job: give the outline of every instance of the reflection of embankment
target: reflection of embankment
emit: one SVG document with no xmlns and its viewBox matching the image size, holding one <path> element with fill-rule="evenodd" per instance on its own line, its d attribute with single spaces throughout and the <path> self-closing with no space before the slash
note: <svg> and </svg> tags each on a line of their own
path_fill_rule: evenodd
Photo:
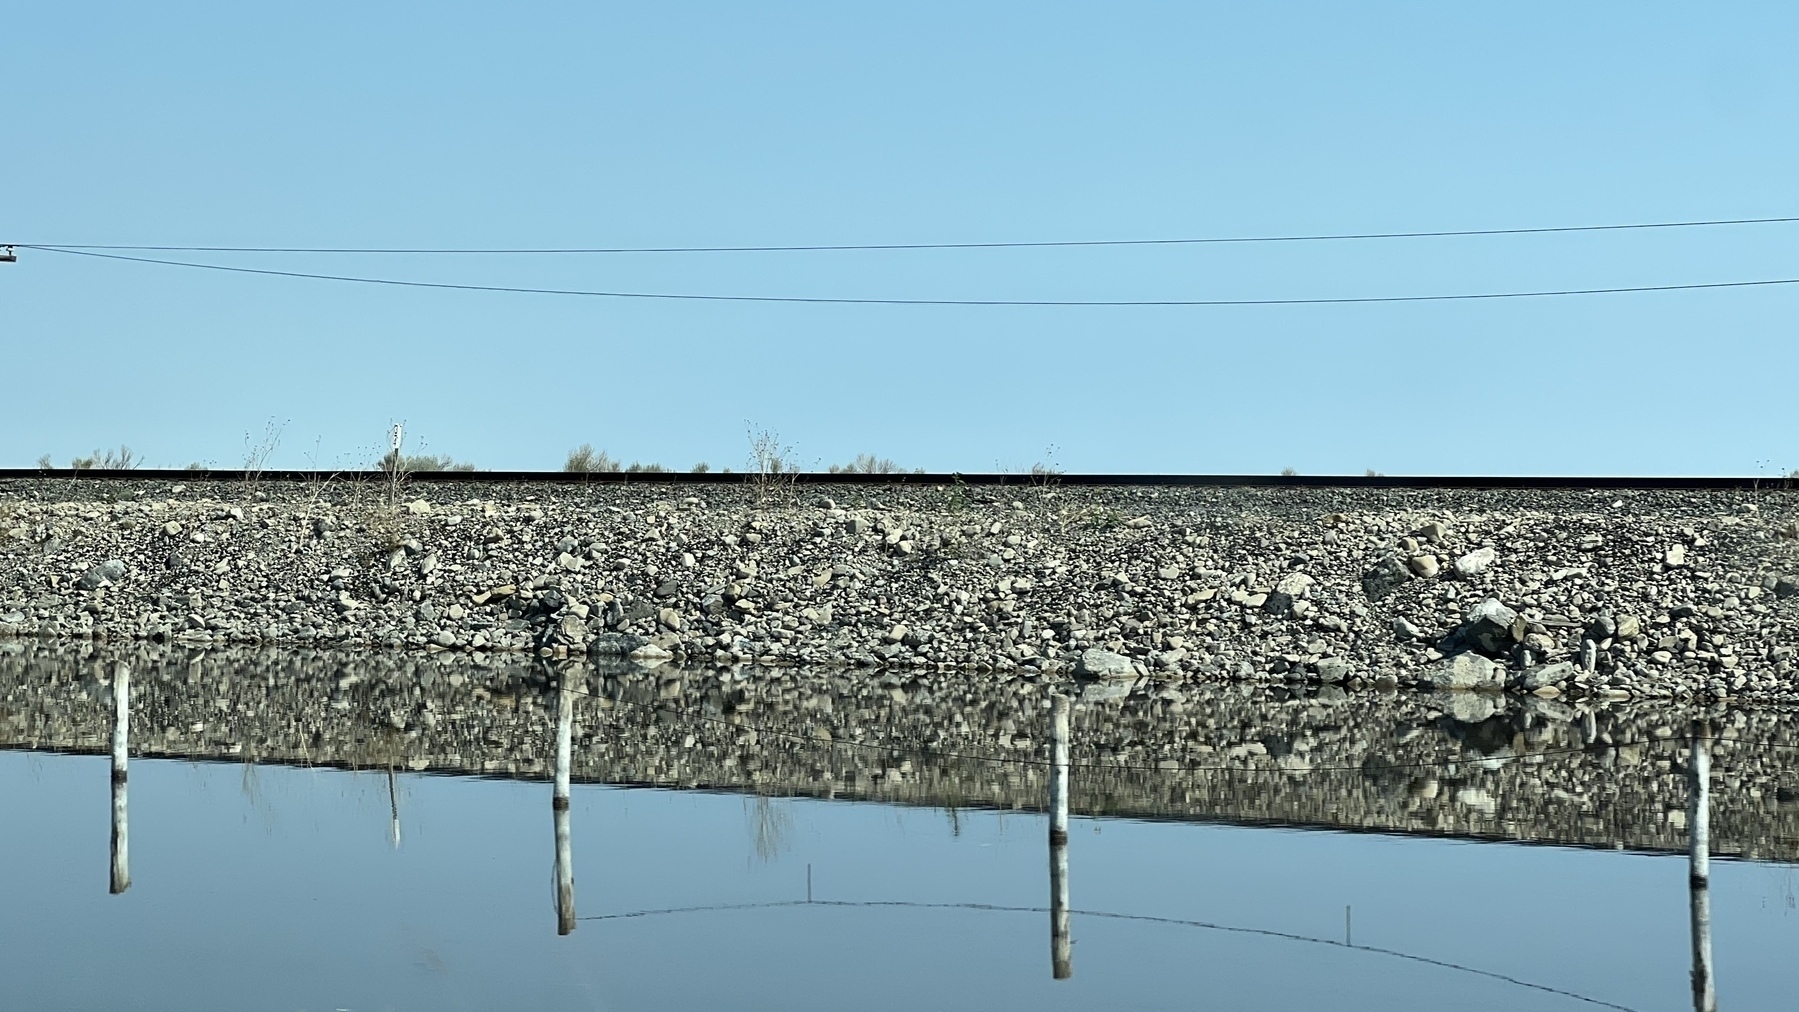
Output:
<svg viewBox="0 0 1799 1012">
<path fill-rule="evenodd" d="M 1799 858 L 1799 747 L 1799 732 L 1786 714 L 1768 711 L 1703 713 L 1630 704 L 1590 710 L 1541 701 L 1343 693 L 1329 688 L 1311 697 L 1248 684 L 1078 704 L 1073 715 L 1072 807 L 1076 814 L 1297 825 L 1668 850 L 1686 848 L 1686 726 L 1693 716 L 1711 716 L 1715 726 L 1712 849 L 1715 854 L 1782 860 Z M 594 670 L 567 670 L 574 698 L 573 775 L 580 780 L 866 799 L 925 806 L 1041 809 L 1048 785 L 1047 692 L 1028 680 L 970 676 L 778 671 Z M 458 657 L 137 649 L 81 655 L 22 644 L 0 655 L 0 746 L 105 752 L 111 738 L 110 660 L 127 659 L 134 673 L 132 752 L 143 754 L 545 778 L 551 774 L 558 702 L 548 668 L 523 663 L 483 668 Z"/>
</svg>

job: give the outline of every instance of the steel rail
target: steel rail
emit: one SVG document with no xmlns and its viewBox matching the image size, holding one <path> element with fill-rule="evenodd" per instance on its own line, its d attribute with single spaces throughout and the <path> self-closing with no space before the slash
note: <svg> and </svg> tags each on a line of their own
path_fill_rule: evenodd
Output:
<svg viewBox="0 0 1799 1012">
<path fill-rule="evenodd" d="M 883 486 L 1128 487 L 1297 488 L 1463 490 L 1764 491 L 1799 488 L 1799 479 L 1784 477 L 1702 476 L 1318 475 L 1120 473 L 1071 473 L 1065 474 L 928 472 L 880 474 L 813 472 L 794 472 L 768 476 L 771 481 L 810 486 Z M 56 480 L 116 482 L 149 481 L 206 484 L 293 482 L 384 482 L 391 476 L 379 470 L 344 470 L 136 469 L 0 468 L 0 481 Z M 404 474 L 407 482 L 441 484 L 539 483 L 576 485 L 591 484 L 730 485 L 753 483 L 762 477 L 748 472 L 631 471 L 574 473 L 560 471 L 480 470 L 476 471 L 415 471 Z"/>
</svg>

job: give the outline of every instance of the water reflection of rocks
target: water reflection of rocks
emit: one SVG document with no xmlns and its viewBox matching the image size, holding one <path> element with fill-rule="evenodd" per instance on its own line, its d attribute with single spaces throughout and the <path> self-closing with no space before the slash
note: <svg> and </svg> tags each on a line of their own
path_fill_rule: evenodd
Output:
<svg viewBox="0 0 1799 1012">
<path fill-rule="evenodd" d="M 1687 721 L 1713 719 L 1716 791 L 1711 848 L 1722 855 L 1791 861 L 1799 850 L 1799 780 L 1791 761 L 1799 738 L 1788 714 L 1768 711 L 1682 711 L 1631 704 L 1582 709 L 1548 701 L 1395 694 L 1289 696 L 1280 689 L 1242 685 L 1182 694 L 1077 702 L 1073 711 L 1071 808 L 1077 815 L 1267 823 L 1677 851 L 1687 849 Z M 1042 809 L 1048 786 L 1049 692 L 1028 680 L 773 671 L 600 670 L 583 666 L 566 671 L 571 689 L 571 769 L 575 780 L 863 799 L 929 806 Z M 0 655 L 0 746 L 104 752 L 111 732 L 111 661 L 126 660 L 136 677 L 133 751 L 139 754 L 548 778 L 553 768 L 557 673 L 540 666 L 478 667 L 448 655 L 418 657 L 295 652 L 130 650 L 81 654 L 19 645 Z"/>
<path fill-rule="evenodd" d="M 401 838 L 392 769 L 456 769 L 462 752 L 441 752 L 451 725 L 480 727 L 482 747 L 511 755 L 510 775 L 540 773 L 532 746 L 549 719 L 557 932 L 576 929 L 569 792 L 576 765 L 576 715 L 584 702 L 606 734 L 588 730 L 581 738 L 589 775 L 601 780 L 652 763 L 677 733 L 682 751 L 715 763 L 720 781 L 705 780 L 713 765 L 671 770 L 676 785 L 781 790 L 805 794 L 846 777 L 864 797 L 910 782 L 955 790 L 966 762 L 1023 771 L 1023 775 L 980 778 L 982 803 L 1047 808 L 1052 977 L 1073 976 L 1068 821 L 1077 782 L 1093 781 L 1090 811 L 1178 817 L 1260 820 L 1230 801 L 1267 788 L 1269 777 L 1311 779 L 1344 774 L 1391 787 L 1396 769 L 1498 772 L 1520 766 L 1540 775 L 1534 791 L 1572 802 L 1581 796 L 1546 784 L 1583 776 L 1612 807 L 1662 796 L 1649 789 L 1623 790 L 1624 780 L 1678 781 L 1685 804 L 1676 820 L 1665 807 L 1655 825 L 1679 824 L 1687 839 L 1692 999 L 1696 1012 L 1715 1012 L 1710 899 L 1715 748 L 1725 745 L 1782 754 L 1784 723 L 1744 713 L 1696 715 L 1682 736 L 1664 723 L 1644 730 L 1616 711 L 1543 715 L 1540 704 L 1508 716 L 1493 700 L 1430 699 L 1447 709 L 1407 712 L 1419 700 L 1380 699 L 1381 706 L 1345 709 L 1342 700 L 1320 699 L 1208 700 L 1207 713 L 1237 715 L 1235 725 L 1188 717 L 1184 700 L 1157 699 L 1135 714 L 1128 700 L 1089 700 L 1078 731 L 1070 698 L 1056 693 L 1037 699 L 1030 683 L 994 683 L 992 699 L 973 693 L 949 699 L 950 732 L 929 721 L 930 686 L 884 683 L 885 707 L 836 675 L 800 680 L 793 673 L 601 671 L 586 667 L 446 670 L 392 658 L 350 666 L 330 655 L 151 655 L 140 649 L 126 655 L 0 654 L 1 746 L 81 750 L 104 732 L 111 760 L 111 893 L 129 889 L 127 766 L 133 720 L 164 726 L 149 735 L 151 754 L 227 755 L 274 760 L 364 766 L 370 750 L 386 753 L 395 847 Z M 1723 780 L 1728 789 L 1759 801 L 1772 783 L 1774 805 L 1746 806 L 1739 822 L 1746 856 L 1787 847 L 1779 759 L 1735 750 Z M 880 754 L 879 770 L 812 760 L 810 789 L 795 766 L 773 785 L 745 755 L 765 752 L 798 763 L 799 751 Z M 1181 791 L 1186 812 L 1170 810 L 1169 794 L 1144 788 L 1150 780 L 1210 775 L 1252 785 L 1235 793 Z M 1172 750 L 1217 756 L 1221 749 L 1194 737 L 1224 733 L 1263 732 L 1224 751 L 1241 766 L 1171 761 Z M 1502 781 L 1476 805 L 1461 785 L 1453 803 L 1500 818 L 1503 798 L 1532 784 Z M 205 718 L 179 729 L 184 705 L 227 714 L 220 733 L 208 737 Z M 1445 796 L 1412 778 L 1404 786 L 1406 813 Z M 1458 754 L 1409 759 L 1404 747 L 1433 737 Z M 1556 735 L 1529 732 L 1559 722 L 1582 748 L 1555 748 Z M 1503 824 L 1516 839 L 1556 839 L 1518 832 L 1525 822 L 1508 804 Z M 1325 802 L 1318 824 L 1333 825 L 1347 806 Z M 134 665 L 153 672 L 140 696 L 132 691 Z M 1770 737 L 1719 737 L 1716 724 Z M 1619 1006 L 1502 975 L 1511 983 Z M 109 724 L 100 732 L 86 710 L 97 702 Z M 1586 762 L 1599 772 L 1540 776 Z M 1042 730 L 1047 762 L 1026 754 Z M 1627 845 L 1624 820 L 1613 817 L 1614 845 Z M 1407 830 L 1417 825 L 1363 823 L 1356 828 Z M 1346 922 L 1344 947 L 1419 958 L 1351 943 Z M 1086 763 L 1073 759 L 1077 737 L 1092 754 Z M 446 720 L 433 714 L 440 699 L 451 707 Z M 1372 723 L 1339 718 L 1372 712 Z M 988 743 L 1012 750 L 977 754 Z M 1627 748 L 1649 752 L 1618 761 Z"/>
</svg>

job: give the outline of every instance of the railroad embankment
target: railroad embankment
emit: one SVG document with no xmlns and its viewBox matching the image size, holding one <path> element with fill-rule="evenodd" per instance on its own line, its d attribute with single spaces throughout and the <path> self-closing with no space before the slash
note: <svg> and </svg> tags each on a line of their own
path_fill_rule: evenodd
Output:
<svg viewBox="0 0 1799 1012">
<path fill-rule="evenodd" d="M 1027 679 L 1078 680 L 1088 698 L 1150 694 L 1182 683 L 1230 680 L 1442 688 L 1602 699 L 1799 701 L 1799 494 L 1791 491 L 1441 490 L 1413 489 L 734 485 L 300 482 L 21 479 L 0 482 L 0 637 L 163 642 L 194 646 L 249 643 L 633 659 L 640 663 L 786 665 L 1006 673 Z"/>
</svg>

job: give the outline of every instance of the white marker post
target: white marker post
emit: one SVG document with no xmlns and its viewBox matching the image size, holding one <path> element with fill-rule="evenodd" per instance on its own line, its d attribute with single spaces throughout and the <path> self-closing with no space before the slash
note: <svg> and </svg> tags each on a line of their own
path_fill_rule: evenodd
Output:
<svg viewBox="0 0 1799 1012">
<path fill-rule="evenodd" d="M 121 894 L 130 887 L 127 805 L 127 771 L 130 704 L 130 668 L 121 661 L 115 666 L 113 684 L 115 711 L 111 745 L 111 799 L 112 805 L 110 894 Z"/>
<path fill-rule="evenodd" d="M 391 452 L 382 459 L 381 466 L 385 473 L 387 505 L 390 510 L 397 510 L 399 504 L 398 498 L 405 473 L 404 458 L 401 449 L 403 442 L 403 423 L 395 423 L 390 430 Z"/>
<path fill-rule="evenodd" d="M 555 875 L 559 935 L 567 935 L 575 929 L 574 890 L 570 833 L 570 777 L 573 704 L 574 692 L 565 686 L 560 691 L 552 804 L 555 836 Z"/>
<path fill-rule="evenodd" d="M 1710 774 L 1709 745 L 1711 731 L 1708 722 L 1695 721 L 1693 725 L 1689 766 L 1689 876 L 1693 1003 L 1696 1012 L 1716 1012 L 1717 1006 L 1713 975 L 1709 894 L 1709 796 Z"/>
<path fill-rule="evenodd" d="M 1070 932 L 1068 866 L 1068 825 L 1070 757 L 1070 700 L 1062 694 L 1051 695 L 1052 719 L 1052 758 L 1049 785 L 1050 823 L 1049 831 L 1052 957 L 1052 975 L 1057 981 L 1072 977 L 1072 950 Z"/>
</svg>

